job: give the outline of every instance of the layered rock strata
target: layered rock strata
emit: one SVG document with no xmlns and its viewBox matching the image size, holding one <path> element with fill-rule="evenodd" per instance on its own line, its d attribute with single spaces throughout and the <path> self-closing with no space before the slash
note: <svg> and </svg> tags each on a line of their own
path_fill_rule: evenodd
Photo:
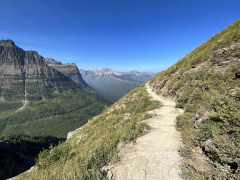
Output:
<svg viewBox="0 0 240 180">
<path fill-rule="evenodd" d="M 55 93 L 70 88 L 77 88 L 78 86 L 72 81 L 67 77 L 60 72 L 46 65 L 44 58 L 35 51 L 25 51 L 17 46 L 15 44 L 12 40 L 1 40 L 0 43 L 0 98 L 3 101 L 7 100 L 12 101 L 28 100 L 29 101 L 39 100 L 45 98 L 52 98 Z"/>
<path fill-rule="evenodd" d="M 70 63 L 72 64 L 66 63 L 68 64 L 63 64 L 60 62 L 52 58 L 45 58 L 45 61 L 47 65 L 55 69 L 56 69 L 62 73 L 66 76 L 73 80 L 81 89 L 88 91 L 94 91 L 83 79 L 78 69 L 78 68 L 75 63 Z"/>
</svg>

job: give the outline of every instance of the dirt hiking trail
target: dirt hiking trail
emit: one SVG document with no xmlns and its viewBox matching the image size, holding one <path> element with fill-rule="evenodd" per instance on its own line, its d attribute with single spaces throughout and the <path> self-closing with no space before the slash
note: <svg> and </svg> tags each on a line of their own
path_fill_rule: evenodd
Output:
<svg viewBox="0 0 240 180">
<path fill-rule="evenodd" d="M 161 101 L 163 103 L 163 107 L 147 112 L 150 114 L 156 115 L 151 118 L 144 121 L 152 128 L 149 133 L 143 136 L 138 138 L 135 143 L 126 144 L 121 147 L 119 153 L 120 161 L 113 165 L 108 167 L 111 173 L 108 179 L 117 180 L 179 180 L 181 179 L 179 174 L 181 173 L 180 167 L 181 159 L 178 153 L 178 150 L 181 145 L 181 139 L 180 132 L 176 130 L 175 123 L 176 118 L 179 114 L 184 113 L 182 109 L 175 108 L 175 103 L 173 100 L 161 97 L 151 90 L 148 84 L 146 84 L 147 91 L 151 97 L 155 100 Z"/>
</svg>

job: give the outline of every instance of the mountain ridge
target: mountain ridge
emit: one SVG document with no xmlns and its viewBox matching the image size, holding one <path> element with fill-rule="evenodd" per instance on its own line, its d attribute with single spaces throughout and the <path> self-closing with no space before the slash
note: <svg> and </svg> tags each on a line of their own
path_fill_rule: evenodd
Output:
<svg viewBox="0 0 240 180">
<path fill-rule="evenodd" d="M 149 75 L 152 73 L 145 72 L 141 72 L 134 70 L 127 72 L 122 72 L 113 70 L 109 68 L 105 67 L 106 68 L 102 68 L 101 70 L 92 69 L 94 70 L 88 70 L 80 69 L 79 68 L 80 72 L 84 73 L 86 71 L 95 72 L 93 73 L 101 75 L 105 74 L 105 75 L 109 74 L 113 74 L 118 76 L 119 75 L 123 75 L 132 74 L 140 76 L 145 75 Z"/>
<path fill-rule="evenodd" d="M 148 74 L 135 71 L 131 72 L 119 72 L 108 68 L 104 68 L 100 70 L 86 70 L 80 69 L 80 73 L 81 73 L 83 78 L 90 86 L 98 91 L 103 94 L 103 96 L 110 99 L 115 102 L 116 101 L 125 95 L 125 94 L 149 79 L 152 77 Z"/>
<path fill-rule="evenodd" d="M 93 92 L 95 92 L 83 79 L 78 69 L 78 68 L 75 63 L 68 64 L 70 63 L 65 64 L 61 63 L 62 62 L 56 60 L 52 58 L 47 58 L 49 57 L 45 58 L 45 61 L 47 65 L 55 69 L 56 69 L 61 72 L 65 75 L 70 78 L 82 89 L 86 91 Z"/>
</svg>

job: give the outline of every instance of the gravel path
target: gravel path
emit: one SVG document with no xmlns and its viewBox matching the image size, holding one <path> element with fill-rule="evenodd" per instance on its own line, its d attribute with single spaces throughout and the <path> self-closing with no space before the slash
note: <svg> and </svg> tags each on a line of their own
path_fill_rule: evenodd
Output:
<svg viewBox="0 0 240 180">
<path fill-rule="evenodd" d="M 147 91 L 151 97 L 155 100 L 161 101 L 163 103 L 163 107 L 147 112 L 151 114 L 156 114 L 153 117 L 144 121 L 152 128 L 149 133 L 137 139 L 136 143 L 132 143 L 124 145 L 120 150 L 119 154 L 120 158 L 120 162 L 108 168 L 112 170 L 111 171 L 108 179 L 117 180 L 180 180 L 180 167 L 181 159 L 178 153 L 179 146 L 181 146 L 181 141 L 180 132 L 176 130 L 175 125 L 176 116 L 184 111 L 181 109 L 175 108 L 175 103 L 173 100 L 164 98 L 158 95 L 152 91 L 148 84 L 146 84 Z"/>
</svg>

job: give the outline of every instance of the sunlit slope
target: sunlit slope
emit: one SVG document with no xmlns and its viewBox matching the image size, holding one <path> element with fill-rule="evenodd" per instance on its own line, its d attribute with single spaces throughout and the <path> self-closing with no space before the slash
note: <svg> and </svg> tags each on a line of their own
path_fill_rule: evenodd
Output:
<svg viewBox="0 0 240 180">
<path fill-rule="evenodd" d="M 184 108 L 185 112 L 182 116 L 178 117 L 177 126 L 181 133 L 185 146 L 181 149 L 181 153 L 185 160 L 183 168 L 183 175 L 184 179 L 212 179 L 216 176 L 216 179 L 225 179 L 229 178 L 236 179 L 240 179 L 240 174 L 237 170 L 240 166 L 240 89 L 240 77 L 238 72 L 240 68 L 240 20 L 237 21 L 195 49 L 171 67 L 155 76 L 149 83 L 155 90 L 159 94 L 166 96 L 171 96 L 175 98 L 177 103 L 176 107 Z M 200 148 L 207 155 L 206 161 L 200 160 L 202 156 L 199 150 Z M 208 163 L 207 159 L 211 159 Z"/>
<path fill-rule="evenodd" d="M 70 89 L 54 95 L 55 98 L 29 102 L 25 108 L 18 112 L 13 113 L 13 114 L 3 118 L 0 118 L 0 135 L 4 136 L 20 134 L 25 134 L 33 136 L 39 136 L 50 135 L 58 137 L 66 138 L 68 132 L 73 130 L 87 123 L 88 119 L 99 114 L 108 105 L 110 105 L 110 102 L 104 98 L 100 96 L 86 92 L 79 88 L 74 89 Z"/>
<path fill-rule="evenodd" d="M 184 109 L 185 113 L 177 118 L 177 128 L 181 131 L 184 147 L 180 148 L 180 154 L 183 156 L 182 179 L 240 179 L 239 172 L 235 169 L 239 167 L 240 149 L 240 81 L 237 74 L 235 74 L 240 66 L 240 48 L 239 44 L 240 38 L 240 20 L 237 21 L 203 44 L 198 47 L 171 67 L 155 76 L 150 82 L 150 84 L 158 94 L 172 97 L 178 102 L 176 106 Z M 136 88 L 98 116 L 94 117 L 91 121 L 80 129 L 76 131 L 72 138 L 60 145 L 48 151 L 45 151 L 39 155 L 38 163 L 32 171 L 19 175 L 17 179 L 103 179 L 104 175 L 101 171 L 101 167 L 112 161 L 117 161 L 117 144 L 122 141 L 125 142 L 134 141 L 136 137 L 145 132 L 148 126 L 140 121 L 149 117 L 145 112 L 160 106 L 150 99 L 143 84 Z"/>
<path fill-rule="evenodd" d="M 65 142 L 57 147 L 44 152 L 39 155 L 39 159 L 37 164 L 32 172 L 19 175 L 19 179 L 95 179 L 103 179 L 105 175 L 101 172 L 101 168 L 108 162 L 113 162 L 118 160 L 117 151 L 117 145 L 120 141 L 125 142 L 134 141 L 140 135 L 146 133 L 149 128 L 147 124 L 140 121 L 151 117 L 144 112 L 160 107 L 159 102 L 151 101 L 144 85 L 144 84 L 136 88 L 98 116 L 94 117 L 90 122 L 82 127 L 82 129 L 76 130 L 73 136 Z"/>
<path fill-rule="evenodd" d="M 155 76 L 153 77 L 151 82 L 153 82 L 157 83 L 160 79 L 165 78 L 177 71 L 181 73 L 181 72 L 185 72 L 193 66 L 202 62 L 203 62 L 207 61 L 212 54 L 213 51 L 222 48 L 232 45 L 233 45 L 240 42 L 240 21 L 238 18 L 238 20 L 217 34 L 212 37 L 207 41 L 196 48 L 172 66 L 171 67 Z"/>
</svg>

